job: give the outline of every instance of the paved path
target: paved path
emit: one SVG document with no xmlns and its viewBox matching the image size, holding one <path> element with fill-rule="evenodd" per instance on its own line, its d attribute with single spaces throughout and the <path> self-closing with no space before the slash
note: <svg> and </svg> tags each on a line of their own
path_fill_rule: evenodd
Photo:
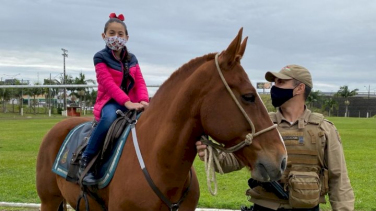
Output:
<svg viewBox="0 0 376 211">
<path fill-rule="evenodd" d="M 32 203 L 20 203 L 4 202 L 0 202 L 0 207 L 20 207 L 29 208 L 27 209 L 31 211 L 34 210 L 39 210 L 40 206 L 40 204 Z M 222 209 L 204 208 L 198 208 L 194 211 L 236 211 L 234 210 Z"/>
</svg>

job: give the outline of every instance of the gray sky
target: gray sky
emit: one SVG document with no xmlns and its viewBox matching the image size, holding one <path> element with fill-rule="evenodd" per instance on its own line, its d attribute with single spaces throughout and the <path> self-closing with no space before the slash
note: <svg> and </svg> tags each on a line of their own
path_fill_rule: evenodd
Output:
<svg viewBox="0 0 376 211">
<path fill-rule="evenodd" d="M 247 49 L 242 61 L 243 66 L 254 84 L 265 81 L 264 76 L 266 71 L 277 71 L 289 64 L 298 64 L 304 66 L 311 71 L 313 78 L 314 90 L 327 91 L 337 91 L 341 85 L 348 85 L 351 90 L 357 88 L 365 93 L 369 84 L 373 94 L 376 89 L 375 75 L 376 67 L 376 0 L 327 0 L 305 1 L 279 0 L 272 1 L 254 0 L 203 0 L 177 1 L 172 0 L 156 1 L 148 0 L 138 1 L 114 0 L 110 1 L 96 0 L 0 0 L 0 76 L 3 80 L 15 77 L 20 80 L 29 80 L 33 83 L 42 82 L 44 78 L 58 78 L 63 71 L 63 59 L 61 48 L 67 49 L 66 70 L 68 75 L 75 77 L 82 71 L 89 79 L 95 79 L 95 72 L 92 59 L 93 55 L 105 46 L 101 33 L 110 13 L 123 13 L 130 35 L 128 49 L 137 56 L 147 84 L 152 85 L 159 85 L 176 69 L 195 57 L 225 49 L 235 36 L 240 28 L 244 27 L 243 36 L 249 36 Z"/>
</svg>

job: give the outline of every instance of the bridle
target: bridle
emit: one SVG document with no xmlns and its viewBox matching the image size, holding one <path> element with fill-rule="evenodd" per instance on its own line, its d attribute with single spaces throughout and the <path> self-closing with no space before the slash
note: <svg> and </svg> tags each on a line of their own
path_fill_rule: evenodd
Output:
<svg viewBox="0 0 376 211">
<path fill-rule="evenodd" d="M 234 146 L 226 148 L 223 146 L 215 143 L 209 140 L 208 141 L 204 140 L 204 143 L 213 147 L 219 150 L 227 153 L 231 153 L 239 150 L 244 147 L 252 144 L 253 138 L 259 135 L 269 131 L 276 128 L 277 127 L 276 123 L 271 126 L 256 132 L 254 124 L 236 98 L 234 94 L 231 89 L 227 83 L 219 66 L 218 59 L 218 55 L 220 54 L 216 54 L 215 57 L 215 64 L 221 79 L 227 90 L 231 96 L 237 106 L 251 127 L 252 131 L 252 132 L 247 134 L 245 140 L 239 143 Z"/>
<path fill-rule="evenodd" d="M 205 157 L 204 159 L 205 163 L 205 167 L 207 179 L 207 185 L 209 190 L 212 195 L 217 195 L 217 186 L 214 165 L 215 164 L 217 169 L 219 173 L 223 174 L 223 171 L 219 163 L 218 156 L 218 152 L 212 148 L 228 153 L 232 153 L 252 144 L 253 138 L 271 130 L 275 129 L 277 126 L 276 124 L 261 130 L 257 132 L 253 123 L 235 96 L 225 79 L 219 65 L 218 60 L 219 53 L 215 55 L 215 64 L 218 71 L 220 77 L 228 92 L 243 115 L 251 127 L 252 132 L 247 134 L 245 140 L 239 143 L 234 146 L 228 147 L 227 148 L 223 145 L 215 143 L 212 140 L 208 139 L 204 136 L 201 137 L 201 142 L 207 146 L 207 150 L 205 152 Z M 211 183 L 214 183 L 214 192 L 212 189 Z"/>
</svg>

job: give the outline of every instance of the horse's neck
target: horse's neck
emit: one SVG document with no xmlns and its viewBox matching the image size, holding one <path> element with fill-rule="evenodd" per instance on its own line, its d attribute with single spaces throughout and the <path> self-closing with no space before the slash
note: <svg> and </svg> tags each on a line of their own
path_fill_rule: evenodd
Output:
<svg viewBox="0 0 376 211">
<path fill-rule="evenodd" d="M 195 143 L 203 132 L 199 115 L 199 106 L 200 100 L 198 99 L 200 88 L 205 82 L 194 79 L 199 78 L 196 74 L 190 82 L 182 81 L 173 89 L 166 90 L 164 93 L 160 93 L 158 98 L 153 98 L 147 111 L 146 110 L 139 122 L 139 127 L 142 132 L 140 142 L 140 146 L 145 147 L 146 159 L 146 165 L 152 166 L 150 172 L 155 171 L 162 179 L 167 180 L 176 179 L 177 182 L 182 181 L 188 173 L 192 165 L 197 153 Z"/>
<path fill-rule="evenodd" d="M 147 112 L 144 119 L 140 119 L 140 130 L 144 131 L 140 140 L 142 147 L 146 148 L 144 153 L 149 159 L 146 164 L 149 165 L 155 166 L 156 171 L 162 174 L 169 174 L 167 178 L 172 179 L 171 177 L 179 177 L 187 173 L 191 167 L 196 155 L 196 151 L 195 142 L 202 132 L 198 120 L 188 115 L 187 112 L 182 110 L 190 106 L 186 104 L 185 106 L 181 105 L 177 105 L 178 109 L 172 109 L 169 111 L 155 111 L 160 115 L 153 115 L 151 109 L 148 116 Z"/>
</svg>

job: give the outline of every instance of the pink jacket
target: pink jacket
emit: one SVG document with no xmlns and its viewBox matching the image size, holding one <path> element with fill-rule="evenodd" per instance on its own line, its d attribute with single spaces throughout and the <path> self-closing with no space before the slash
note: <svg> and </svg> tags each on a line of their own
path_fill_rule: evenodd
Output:
<svg viewBox="0 0 376 211">
<path fill-rule="evenodd" d="M 122 82 L 123 74 L 124 64 L 115 58 L 111 50 L 107 47 L 99 52 L 94 56 L 94 61 L 98 86 L 98 91 L 95 105 L 94 106 L 94 115 L 96 120 L 98 121 L 101 115 L 101 111 L 103 107 L 109 100 L 113 99 L 122 106 L 126 101 L 136 102 L 140 102 L 142 101 L 149 102 L 149 98 L 148 93 L 145 82 L 143 77 L 137 60 L 134 55 L 129 53 L 131 58 L 128 64 L 129 70 L 129 74 L 132 79 L 127 81 L 128 92 L 128 96 L 120 87 Z"/>
</svg>

